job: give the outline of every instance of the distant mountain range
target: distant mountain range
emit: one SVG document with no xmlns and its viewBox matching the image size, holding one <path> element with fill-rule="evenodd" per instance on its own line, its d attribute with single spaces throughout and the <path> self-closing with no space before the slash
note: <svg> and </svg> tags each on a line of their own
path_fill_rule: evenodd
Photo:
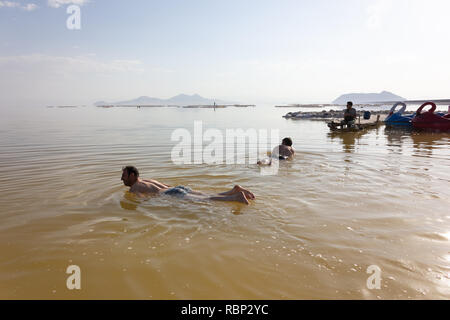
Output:
<svg viewBox="0 0 450 320">
<path fill-rule="evenodd" d="M 110 105 L 174 105 L 180 106 L 197 105 L 213 105 L 215 101 L 215 103 L 219 105 L 226 104 L 231 104 L 234 102 L 230 102 L 205 98 L 197 94 L 192 95 L 180 94 L 168 99 L 163 99 L 145 96 L 142 96 L 136 99 L 116 102 L 112 102 L 100 101 L 94 103 L 95 106 Z"/>
<path fill-rule="evenodd" d="M 340 97 L 333 101 L 333 104 L 344 105 L 349 101 L 351 101 L 355 104 L 373 103 L 378 102 L 406 101 L 407 99 L 387 91 L 383 91 L 380 93 L 354 93 L 341 95 Z"/>
</svg>

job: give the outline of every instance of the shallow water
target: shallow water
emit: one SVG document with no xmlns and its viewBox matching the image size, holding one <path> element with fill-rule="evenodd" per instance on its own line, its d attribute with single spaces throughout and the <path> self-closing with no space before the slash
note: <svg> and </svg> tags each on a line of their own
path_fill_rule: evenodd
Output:
<svg viewBox="0 0 450 320">
<path fill-rule="evenodd" d="M 450 134 L 417 133 L 386 128 L 360 133 L 330 134 L 324 122 L 284 120 L 281 116 L 292 110 L 267 107 L 208 110 L 167 108 L 133 109 L 121 108 L 105 109 L 84 107 L 71 109 L 46 108 L 0 109 L 0 298 L 87 299 L 368 299 L 450 299 Z M 280 137 L 292 136 L 298 154 L 295 160 L 281 165 L 277 175 L 263 176 L 255 164 L 233 165 L 176 165 L 169 159 L 176 142 L 171 142 L 171 133 L 179 127 L 193 132 L 194 120 L 202 120 L 204 128 L 216 128 L 224 133 L 227 128 L 279 129 Z M 156 179 L 172 185 L 184 185 L 208 193 L 222 192 L 236 184 L 247 186 L 258 198 L 249 206 L 233 203 L 190 202 L 166 197 L 138 198 L 128 193 L 120 180 L 122 165 L 137 165 L 143 177 Z M 73 264 L 81 267 L 83 289 L 71 291 L 66 288 L 66 268 Z M 382 269 L 381 290 L 368 290 L 366 269 L 373 264 Z M 258 156 L 263 157 L 266 150 L 259 150 Z"/>
</svg>

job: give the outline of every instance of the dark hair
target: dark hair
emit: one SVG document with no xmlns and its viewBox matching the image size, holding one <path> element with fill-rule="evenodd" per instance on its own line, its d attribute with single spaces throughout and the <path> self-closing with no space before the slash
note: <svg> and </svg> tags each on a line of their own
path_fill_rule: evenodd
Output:
<svg viewBox="0 0 450 320">
<path fill-rule="evenodd" d="M 291 147 L 293 144 L 292 139 L 290 138 L 284 138 L 282 142 L 283 145 Z"/>
<path fill-rule="evenodd" d="M 123 171 L 126 170 L 128 175 L 130 175 L 132 173 L 137 177 L 135 178 L 139 177 L 139 172 L 137 168 L 133 166 L 127 166 L 122 169 Z"/>
<path fill-rule="evenodd" d="M 348 101 L 347 104 L 348 105 L 353 106 L 353 102 L 352 101 Z"/>
</svg>

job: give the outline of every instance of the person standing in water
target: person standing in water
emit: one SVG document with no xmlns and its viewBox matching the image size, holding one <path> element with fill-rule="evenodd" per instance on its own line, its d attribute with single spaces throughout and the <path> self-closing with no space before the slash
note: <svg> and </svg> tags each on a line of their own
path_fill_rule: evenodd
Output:
<svg viewBox="0 0 450 320">
<path fill-rule="evenodd" d="M 167 195 L 193 200 L 206 200 L 221 201 L 240 202 L 248 205 L 250 200 L 255 200 L 255 195 L 251 192 L 237 185 L 229 191 L 214 195 L 210 195 L 200 192 L 194 191 L 188 187 L 182 186 L 173 187 L 157 181 L 149 179 L 141 179 L 139 176 L 139 172 L 137 168 L 132 166 L 127 166 L 122 169 L 122 174 L 121 181 L 123 181 L 124 185 L 130 187 L 130 192 L 137 194 L 142 194 Z"/>
</svg>

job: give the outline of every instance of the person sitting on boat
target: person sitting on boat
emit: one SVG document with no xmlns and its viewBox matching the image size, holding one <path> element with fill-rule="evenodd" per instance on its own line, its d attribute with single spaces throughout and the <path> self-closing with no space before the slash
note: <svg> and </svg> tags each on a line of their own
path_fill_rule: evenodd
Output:
<svg viewBox="0 0 450 320">
<path fill-rule="evenodd" d="M 258 161 L 257 165 L 271 165 L 272 163 L 272 159 L 277 159 L 282 161 L 285 160 L 289 160 L 293 158 L 295 154 L 295 151 L 293 147 L 293 142 L 291 138 L 285 138 L 282 140 L 282 144 L 274 148 L 271 154 L 271 159 L 267 159 L 260 161 Z"/>
<path fill-rule="evenodd" d="M 141 179 L 139 176 L 139 172 L 137 168 L 133 166 L 127 166 L 122 169 L 122 175 L 121 179 L 126 187 L 130 187 L 130 192 L 135 194 L 146 195 L 154 194 L 155 195 L 165 195 L 192 200 L 205 200 L 239 202 L 246 204 L 249 204 L 249 200 L 254 200 L 255 196 L 253 193 L 237 185 L 229 191 L 218 194 L 210 195 L 200 192 L 195 191 L 187 187 L 183 186 L 172 187 L 154 180 Z"/>
<path fill-rule="evenodd" d="M 357 115 L 356 109 L 354 108 L 353 107 L 353 102 L 349 101 L 348 103 L 347 101 L 347 107 L 344 113 L 344 119 L 342 123 L 343 124 L 349 125 L 353 124 L 356 119 Z"/>
</svg>

